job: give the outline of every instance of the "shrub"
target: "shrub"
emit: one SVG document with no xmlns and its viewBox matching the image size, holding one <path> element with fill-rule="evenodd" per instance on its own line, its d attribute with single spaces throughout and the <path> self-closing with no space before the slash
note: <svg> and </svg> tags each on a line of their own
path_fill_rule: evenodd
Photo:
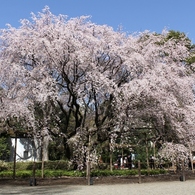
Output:
<svg viewBox="0 0 195 195">
<path fill-rule="evenodd" d="M 141 171 L 141 175 L 149 175 L 149 171 L 146 169 L 142 169 Z"/>
<path fill-rule="evenodd" d="M 163 169 L 159 169 L 159 174 L 166 174 L 167 172 L 167 171 Z"/>
<path fill-rule="evenodd" d="M 26 171 L 22 170 L 24 171 L 17 171 L 16 173 L 16 177 L 21 178 L 27 178 L 32 176 L 32 171 L 24 170 Z"/>
<path fill-rule="evenodd" d="M 105 176 L 124 176 L 137 175 L 138 173 L 138 171 L 136 170 L 115 170 L 111 171 L 109 170 L 93 170 L 91 173 L 92 177 Z"/>
<path fill-rule="evenodd" d="M 59 177 L 65 176 L 74 177 L 83 177 L 87 174 L 85 172 L 75 171 L 59 170 L 44 170 L 44 177 L 50 178 Z M 42 173 L 41 170 L 37 170 L 36 173 L 36 177 L 41 177 Z"/>
<path fill-rule="evenodd" d="M 160 169 L 153 169 L 147 170 L 149 169 L 143 169 L 142 171 L 141 169 L 141 174 L 144 175 L 154 175 L 165 174 L 166 172 L 166 170 Z"/>
<path fill-rule="evenodd" d="M 45 161 L 44 164 L 44 169 L 53 170 L 71 170 L 71 165 L 69 161 L 63 160 L 59 160 L 61 161 Z M 16 162 L 16 170 L 33 170 L 34 162 L 32 161 L 28 161 L 30 162 Z M 36 170 L 40 170 L 42 166 L 42 162 L 40 160 L 39 162 L 35 162 L 35 166 Z M 8 164 L 7 162 L 8 168 L 9 169 L 13 169 L 13 162 L 9 162 Z"/>
<path fill-rule="evenodd" d="M 8 164 L 5 162 L 0 160 L 0 171 L 8 170 Z"/>
<path fill-rule="evenodd" d="M 41 169 L 42 163 L 43 162 L 35 162 L 35 165 L 34 162 L 30 161 L 32 162 L 24 162 L 27 163 L 26 170 L 33 170 L 34 164 L 35 166 L 36 171 L 37 169 Z"/>
<path fill-rule="evenodd" d="M 45 169 L 56 170 L 69 170 L 71 169 L 71 165 L 69 161 L 67 160 L 62 160 L 58 161 L 46 161 L 45 164 Z"/>
<path fill-rule="evenodd" d="M 33 162 L 29 161 L 31 162 L 16 162 L 16 170 L 32 170 L 33 164 Z"/>
<path fill-rule="evenodd" d="M 13 171 L 3 171 L 1 172 L 0 173 L 0 177 L 7 177 L 11 178 L 13 175 Z"/>
<path fill-rule="evenodd" d="M 94 170 L 92 171 L 91 172 L 91 176 L 94 177 L 119 176 L 124 176 L 137 175 L 139 171 L 135 170 L 112 170 L 114 171 L 106 170 Z M 50 170 L 46 169 L 48 170 L 44 170 L 44 176 L 48 178 L 59 177 L 65 176 L 74 177 L 84 177 L 86 176 L 86 172 L 84 170 L 83 172 L 79 171 L 59 170 Z M 145 169 L 141 170 L 141 172 L 142 175 L 151 175 L 164 174 L 167 172 L 164 170 L 159 169 L 150 170 Z M 16 177 L 23 178 L 33 177 L 32 176 L 32 170 L 22 170 L 24 171 L 18 170 L 20 171 L 16 171 Z M 0 177 L 12 177 L 13 175 L 13 171 L 4 171 L 0 172 Z M 37 178 L 38 177 L 41 177 L 41 170 L 36 170 L 35 174 Z"/>
</svg>

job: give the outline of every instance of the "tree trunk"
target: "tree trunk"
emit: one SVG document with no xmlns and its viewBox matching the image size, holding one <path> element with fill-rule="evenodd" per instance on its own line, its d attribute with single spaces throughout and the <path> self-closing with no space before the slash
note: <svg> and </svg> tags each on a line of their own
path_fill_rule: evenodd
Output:
<svg viewBox="0 0 195 195">
<path fill-rule="evenodd" d="M 44 161 L 48 161 L 49 160 L 49 156 L 48 158 L 49 155 L 48 152 L 49 140 L 49 136 L 45 136 L 43 137 L 42 146 L 42 160 Z"/>
</svg>

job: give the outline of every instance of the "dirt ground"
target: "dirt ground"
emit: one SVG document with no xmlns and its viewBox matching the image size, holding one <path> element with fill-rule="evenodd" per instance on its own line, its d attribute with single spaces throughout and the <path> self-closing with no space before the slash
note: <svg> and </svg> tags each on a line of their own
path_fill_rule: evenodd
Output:
<svg viewBox="0 0 195 195">
<path fill-rule="evenodd" d="M 35 186 L 19 186 L 21 185 L 14 186 L 6 185 L 0 186 L 0 194 L 3 195 L 13 194 L 24 195 L 56 195 L 93 195 L 111 195 L 109 194 L 116 195 L 122 194 L 129 195 L 185 195 L 194 195 L 195 189 L 194 180 L 188 180 L 184 182 L 178 181 L 162 182 L 151 182 L 139 184 L 138 183 L 122 184 L 112 184 L 106 185 L 108 184 L 92 185 L 91 186 L 85 185 L 59 185 L 39 186 L 41 185 Z"/>
<path fill-rule="evenodd" d="M 59 178 L 43 178 L 45 179 L 40 178 L 36 178 L 36 183 L 38 186 L 55 185 L 86 185 L 88 184 L 88 180 L 84 177 L 63 177 Z M 104 184 L 120 184 L 137 183 L 140 181 L 138 176 L 129 176 L 125 177 L 121 176 L 109 176 L 107 177 L 95 177 L 91 178 L 90 183 L 91 185 Z M 168 181 L 178 181 L 182 179 L 183 181 L 183 176 L 181 179 L 182 173 L 180 172 L 176 173 L 170 173 L 163 175 L 145 176 L 141 176 L 141 183 L 153 182 Z M 0 185 L 30 185 L 30 180 L 31 182 L 32 178 L 18 179 L 14 179 L 16 180 L 10 179 L 0 178 Z M 185 175 L 184 179 L 187 180 L 195 180 L 195 174 L 190 171 L 186 172 L 185 171 Z"/>
</svg>

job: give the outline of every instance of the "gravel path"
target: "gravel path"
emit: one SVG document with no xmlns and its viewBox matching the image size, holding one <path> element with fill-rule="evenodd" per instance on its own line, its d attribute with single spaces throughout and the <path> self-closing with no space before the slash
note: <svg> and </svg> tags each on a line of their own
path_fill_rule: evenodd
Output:
<svg viewBox="0 0 195 195">
<path fill-rule="evenodd" d="M 195 180 L 191 180 L 183 182 L 179 181 L 167 182 L 141 183 L 143 184 L 126 184 L 104 185 L 93 185 L 89 186 L 85 185 L 69 185 L 65 186 L 61 185 L 55 186 L 33 186 L 35 187 L 29 186 L 0 186 L 0 194 L 3 195 L 13 194 L 28 195 L 26 194 L 33 195 L 44 195 L 42 194 L 51 195 L 122 195 L 120 194 L 127 195 L 195 195 Z"/>
</svg>

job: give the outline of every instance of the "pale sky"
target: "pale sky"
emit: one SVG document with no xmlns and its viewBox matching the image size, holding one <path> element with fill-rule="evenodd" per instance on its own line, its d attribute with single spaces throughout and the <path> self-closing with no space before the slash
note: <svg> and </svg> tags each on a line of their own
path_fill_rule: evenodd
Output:
<svg viewBox="0 0 195 195">
<path fill-rule="evenodd" d="M 36 14 L 41 11 L 46 5 L 50 7 L 51 12 L 56 15 L 61 14 L 66 15 L 70 18 L 74 17 L 78 17 L 84 15 L 90 15 L 92 22 L 100 25 L 105 24 L 112 27 L 116 30 L 120 26 L 122 26 L 124 32 L 131 33 L 143 31 L 145 30 L 154 31 L 160 34 L 165 27 L 169 30 L 174 30 L 186 33 L 193 43 L 195 43 L 195 0 L 125 0 L 0 0 L 0 28 L 6 28 L 6 24 L 8 23 L 15 27 L 19 27 L 20 25 L 19 20 L 25 18 L 29 20 L 31 16 L 30 13 L 33 12 Z"/>
</svg>

